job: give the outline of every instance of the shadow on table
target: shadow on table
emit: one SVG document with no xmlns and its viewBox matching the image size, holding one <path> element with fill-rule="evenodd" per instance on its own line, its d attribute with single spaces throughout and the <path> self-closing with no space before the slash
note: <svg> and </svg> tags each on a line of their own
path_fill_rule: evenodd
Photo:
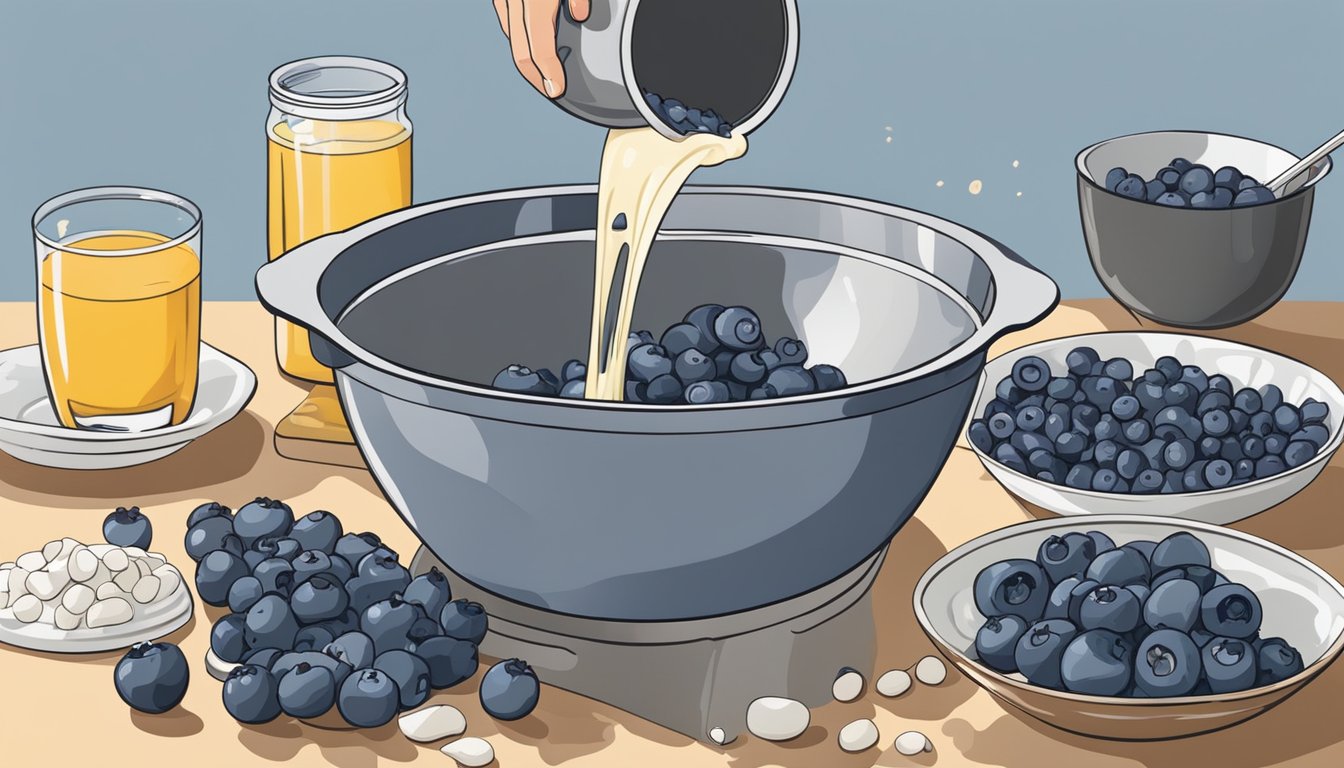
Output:
<svg viewBox="0 0 1344 768">
<path fill-rule="evenodd" d="M 267 724 L 239 726 L 238 741 L 256 756 L 274 762 L 285 762 L 291 760 L 308 744 L 316 745 L 325 761 L 338 768 L 373 768 L 382 760 L 409 762 L 415 759 L 419 751 L 416 745 L 401 734 L 395 720 L 379 728 L 342 731 L 324 729 L 303 725 L 284 716 Z"/>
<path fill-rule="evenodd" d="M 1009 766 L 1042 765 L 1040 755 L 1050 753 L 1053 764 L 1102 767 L 1135 765 L 1147 768 L 1185 768 L 1204 765 L 1222 768 L 1259 768 L 1309 756 L 1344 742 L 1340 729 L 1327 725 L 1326 712 L 1334 711 L 1344 691 L 1344 667 L 1335 665 L 1282 704 L 1258 717 L 1214 733 L 1182 739 L 1147 742 L 1122 742 L 1090 738 L 1061 731 L 1012 708 L 979 731 L 968 721 L 956 718 L 943 725 L 943 750 L 959 753 L 972 763 Z M 1302 763 L 1306 765 L 1335 765 L 1335 758 L 1322 757 L 1319 761 Z"/>
</svg>

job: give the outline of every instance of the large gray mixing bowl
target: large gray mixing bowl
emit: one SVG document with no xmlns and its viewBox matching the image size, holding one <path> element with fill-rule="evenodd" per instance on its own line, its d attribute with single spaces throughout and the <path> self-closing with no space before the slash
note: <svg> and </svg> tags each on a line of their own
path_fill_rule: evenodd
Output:
<svg viewBox="0 0 1344 768">
<path fill-rule="evenodd" d="M 1173 159 L 1181 157 L 1215 170 L 1230 165 L 1266 184 L 1300 159 L 1277 146 L 1237 136 L 1189 131 L 1164 131 L 1129 135 L 1104 141 L 1083 150 L 1076 158 L 1080 210 L 1087 249 L 1096 275 L 1113 298 L 1137 314 L 1167 325 L 1196 329 L 1220 328 L 1249 321 L 1276 303 L 1288 290 L 1300 264 L 1307 237 L 1316 184 L 1332 167 L 1328 156 L 1289 184 L 1281 198 L 1263 205 L 1223 209 L 1176 208 L 1130 199 L 1104 189 L 1107 172 L 1116 166 L 1150 180 Z"/>
<path fill-rule="evenodd" d="M 965 417 L 991 341 L 1044 316 L 1058 300 L 1055 284 L 996 243 L 961 226 L 918 212 L 856 199 L 759 188 L 688 187 L 672 206 L 640 287 L 635 327 L 661 330 L 699 303 L 744 304 L 760 312 L 768 336 L 794 335 L 806 341 L 814 362 L 839 365 L 853 384 L 848 389 L 781 400 L 691 407 L 577 401 L 504 393 L 484 386 L 509 362 L 553 367 L 587 350 L 592 287 L 595 187 L 585 186 L 513 191 L 434 203 L 403 210 L 303 245 L 257 272 L 258 294 L 269 309 L 312 330 L 317 357 L 335 368 L 340 398 L 360 449 L 384 493 L 431 551 L 463 577 L 489 592 L 550 611 L 613 620 L 682 620 L 738 612 L 804 594 L 848 572 L 883 547 L 917 507 L 944 463 Z"/>
</svg>

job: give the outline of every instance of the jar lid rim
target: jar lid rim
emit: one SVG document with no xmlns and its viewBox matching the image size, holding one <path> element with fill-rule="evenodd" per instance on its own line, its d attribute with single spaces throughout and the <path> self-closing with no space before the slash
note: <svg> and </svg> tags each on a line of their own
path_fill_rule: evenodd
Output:
<svg viewBox="0 0 1344 768">
<path fill-rule="evenodd" d="M 389 63 L 369 58 L 349 56 L 322 56 L 293 61 L 273 69 L 269 79 L 270 99 L 275 106 L 337 111 L 405 101 L 407 88 L 407 77 L 404 71 Z M 297 85 L 307 82 L 319 73 L 338 69 L 361 70 L 383 76 L 390 82 L 386 87 L 359 92 L 341 91 L 339 96 L 323 93 L 307 93 L 296 89 Z"/>
</svg>

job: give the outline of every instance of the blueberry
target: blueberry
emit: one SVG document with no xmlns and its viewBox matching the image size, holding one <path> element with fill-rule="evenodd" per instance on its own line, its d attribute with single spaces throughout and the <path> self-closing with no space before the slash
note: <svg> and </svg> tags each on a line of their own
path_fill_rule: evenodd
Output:
<svg viewBox="0 0 1344 768">
<path fill-rule="evenodd" d="M 988 430 L 993 437 L 1000 440 L 1005 440 L 1009 438 L 1016 429 L 1016 424 L 1015 419 L 1011 415 L 1004 413 L 992 415 L 987 421 Z"/>
<path fill-rule="evenodd" d="M 1273 202 L 1275 198 L 1272 192 L 1265 187 L 1258 185 L 1253 185 L 1240 190 L 1236 195 L 1233 201 L 1233 207 L 1241 207 L 1257 205 Z"/>
<path fill-rule="evenodd" d="M 324 510 L 319 510 L 309 513 L 294 523 L 287 537 L 299 543 L 302 550 L 319 550 L 329 554 L 334 553 L 336 544 L 343 534 L 342 525 L 336 516 Z"/>
<path fill-rule="evenodd" d="M 332 673 L 338 686 L 353 672 L 352 668 L 340 659 L 323 651 L 293 651 L 284 653 L 274 660 L 270 668 L 277 681 L 282 680 L 285 675 L 300 664 L 307 664 L 311 666 L 322 667 Z"/>
<path fill-rule="evenodd" d="M 1130 395 L 1123 395 L 1114 399 L 1110 406 L 1110 412 L 1117 419 L 1124 421 L 1129 421 L 1139 415 L 1141 409 L 1141 405 L 1137 397 Z"/>
<path fill-rule="evenodd" d="M 360 630 L 372 640 L 377 653 L 393 650 L 406 650 L 414 644 L 408 635 L 417 620 L 427 616 L 419 605 L 403 601 L 398 594 L 389 598 L 373 604 L 364 610 L 360 618 Z"/>
<path fill-rule="evenodd" d="M 697 405 L 724 403 L 731 401 L 731 394 L 727 384 L 717 381 L 700 381 L 691 384 L 684 389 L 683 398 L 688 404 Z"/>
<path fill-rule="evenodd" d="M 780 337 L 774 346 L 774 352 L 778 357 L 782 365 L 802 365 L 808 357 L 808 351 L 803 341 L 787 337 Z"/>
<path fill-rule="evenodd" d="M 1283 462 L 1289 468 L 1296 468 L 1311 461 L 1318 453 L 1317 447 L 1314 443 L 1303 440 L 1293 440 L 1288 443 L 1283 454 Z"/>
<path fill-rule="evenodd" d="M 364 728 L 375 728 L 390 722 L 399 710 L 400 694 L 397 684 L 381 671 L 370 668 L 351 675 L 340 686 L 337 702 L 338 709 L 343 719 L 352 726 Z"/>
<path fill-rule="evenodd" d="M 289 561 L 277 557 L 264 560 L 253 569 L 252 576 L 258 580 L 262 593 L 277 593 L 285 595 L 289 595 L 294 585 L 294 567 Z"/>
<path fill-rule="evenodd" d="M 1137 627 L 1141 620 L 1142 609 L 1138 598 L 1128 590 L 1117 587 L 1103 585 L 1096 588 L 1083 600 L 1079 608 L 1079 626 L 1084 630 L 1104 629 L 1122 634 L 1131 631 Z"/>
<path fill-rule="evenodd" d="M 1173 578 L 1156 586 L 1143 607 L 1144 623 L 1155 629 L 1170 629 L 1187 632 L 1194 628 L 1198 622 L 1201 602 L 1201 589 L 1193 582 L 1184 578 Z"/>
<path fill-rule="evenodd" d="M 763 342 L 762 328 L 759 318 L 753 311 L 744 307 L 736 306 L 727 308 L 718 314 L 714 321 L 714 336 L 724 347 L 737 351 L 747 351 L 759 348 Z"/>
<path fill-rule="evenodd" d="M 435 689 L 449 688 L 472 677 L 477 670 L 479 661 L 477 647 L 470 642 L 445 636 L 435 636 L 418 643 L 413 652 L 422 659 L 428 667 L 430 686 Z"/>
<path fill-rule="evenodd" d="M 1109 191 L 1115 192 L 1117 187 L 1123 180 L 1129 176 L 1129 172 L 1122 167 L 1116 167 L 1107 172 L 1105 179 L 1105 188 Z"/>
<path fill-rule="evenodd" d="M 346 633 L 358 630 L 359 622 L 359 615 L 352 608 L 348 609 L 338 617 L 322 621 L 312 625 L 324 628 L 334 637 L 338 637 Z"/>
<path fill-rule="evenodd" d="M 292 651 L 323 651 L 334 639 L 334 634 L 328 629 L 320 624 L 315 624 L 302 627 L 295 636 Z"/>
<path fill-rule="evenodd" d="M 1134 584 L 1148 584 L 1150 577 L 1149 564 L 1140 552 L 1130 549 L 1120 548 L 1101 552 L 1095 557 L 1085 572 L 1086 578 L 1094 580 L 1101 584 L 1122 587 Z"/>
<path fill-rule="evenodd" d="M 376 534 L 369 532 L 362 533 L 347 533 L 338 540 L 334 549 L 334 554 L 343 558 L 347 563 L 358 564 L 362 558 L 377 548 L 381 546 L 382 542 Z"/>
<path fill-rule="evenodd" d="M 1014 362 L 1011 377 L 1014 385 L 1024 392 L 1034 393 L 1045 390 L 1051 378 L 1050 368 L 1044 360 L 1036 356 L 1025 356 Z"/>
<path fill-rule="evenodd" d="M 816 384 L 809 372 L 800 366 L 788 365 L 783 365 L 770 372 L 762 388 L 766 390 L 771 397 L 787 397 L 808 394 L 816 391 Z"/>
<path fill-rule="evenodd" d="M 717 345 L 714 341 L 706 339 L 695 325 L 683 322 L 669 327 L 664 333 L 660 342 L 668 356 L 675 359 L 690 350 L 697 350 L 703 357 L 706 352 L 713 352 Z"/>
<path fill-rule="evenodd" d="M 1075 430 L 1087 434 L 1100 422 L 1101 411 L 1095 406 L 1087 403 L 1078 403 L 1071 408 L 1071 415 Z"/>
<path fill-rule="evenodd" d="M 209 553 L 223 548 L 225 537 L 233 535 L 232 519 L 226 515 L 205 516 L 190 527 L 185 535 L 184 546 L 189 557 L 198 563 Z"/>
<path fill-rule="evenodd" d="M 248 574 L 247 565 L 240 556 L 223 550 L 216 550 L 208 554 L 199 562 L 194 579 L 197 593 L 204 602 L 211 605 L 222 606 L 227 604 L 229 591 L 234 582 Z"/>
<path fill-rule="evenodd" d="M 1152 436 L 1152 427 L 1145 419 L 1137 418 L 1123 424 L 1122 429 L 1122 438 L 1132 446 L 1141 446 L 1149 441 Z M 1160 452 L 1156 455 L 1160 457 Z M 1147 462 L 1151 465 L 1152 461 Z"/>
<path fill-rule="evenodd" d="M 1329 408 L 1327 404 L 1322 402 L 1317 401 L 1311 398 L 1307 398 L 1300 406 L 1300 415 L 1303 425 L 1324 424 L 1329 415 Z"/>
<path fill-rule="evenodd" d="M 520 719 L 534 710 L 539 698 L 539 682 L 531 667 L 524 661 L 515 658 L 499 662 L 488 670 L 481 681 L 479 695 L 482 706 L 487 713 L 496 719 L 508 721 Z"/>
<path fill-rule="evenodd" d="M 450 602 L 440 614 L 439 620 L 446 636 L 470 642 L 478 646 L 484 638 L 488 628 L 488 618 L 483 607 L 479 604 L 463 599 Z"/>
<path fill-rule="evenodd" d="M 847 380 L 842 371 L 834 366 L 822 364 L 808 369 L 814 380 L 818 391 L 831 391 L 841 389 L 847 386 Z"/>
<path fill-rule="evenodd" d="M 1231 429 L 1231 418 L 1228 411 L 1221 409 L 1213 409 L 1203 414 L 1201 424 L 1205 434 L 1215 437 L 1221 437 L 1229 433 Z"/>
<path fill-rule="evenodd" d="M 1073 379 L 1062 377 L 1055 377 L 1050 379 L 1046 387 L 1046 392 L 1048 396 L 1060 401 L 1067 401 L 1074 395 L 1077 390 L 1077 384 Z"/>
<path fill-rule="evenodd" d="M 683 321 L 695 327 L 706 344 L 717 344 L 717 339 L 714 332 L 715 321 L 724 310 L 723 306 L 716 304 L 706 304 L 695 307 L 687 314 Z"/>
<path fill-rule="evenodd" d="M 556 389 L 537 372 L 524 365 L 516 364 L 510 364 L 496 375 L 491 383 L 495 389 L 522 394 L 543 395 L 556 395 Z"/>
<path fill-rule="evenodd" d="M 586 364 L 576 359 L 572 359 L 565 362 L 561 368 L 561 376 L 566 383 L 574 381 L 583 381 L 586 377 Z"/>
<path fill-rule="evenodd" d="M 1078 377 L 1089 375 L 1093 365 L 1100 362 L 1100 358 L 1096 350 L 1090 347 L 1080 346 L 1070 351 L 1066 357 L 1066 365 L 1070 373 Z"/>
<path fill-rule="evenodd" d="M 1211 192 L 1214 187 L 1214 173 L 1208 168 L 1202 165 L 1194 165 L 1182 172 L 1179 182 L 1180 190 L 1190 195 L 1202 192 Z"/>
<path fill-rule="evenodd" d="M 1259 393 L 1261 400 L 1261 411 L 1272 414 L 1278 407 L 1284 403 L 1284 397 L 1282 391 L 1277 385 L 1272 384 L 1268 384 L 1259 388 Z"/>
<path fill-rule="evenodd" d="M 646 403 L 647 385 L 641 382 L 635 381 L 627 381 L 624 396 L 624 401 L 631 403 Z"/>
<path fill-rule="evenodd" d="M 1007 673 L 1016 672 L 1015 652 L 1018 642 L 1027 629 L 1027 623 L 1020 617 L 1013 615 L 989 618 L 976 633 L 975 646 L 978 659 L 996 671 Z"/>
<path fill-rule="evenodd" d="M 568 381 L 562 387 L 559 394 L 561 398 L 576 399 L 584 399 L 586 390 L 586 382 L 582 380 Z"/>
<path fill-rule="evenodd" d="M 1120 395 L 1115 379 L 1104 376 L 1091 376 L 1084 378 L 1080 388 L 1089 403 L 1095 406 L 1102 413 L 1109 411 L 1113 403 Z"/>
<path fill-rule="evenodd" d="M 1222 637 L 1216 637 L 1203 646 L 1201 654 L 1206 679 L 1213 693 L 1229 693 L 1249 689 L 1255 685 L 1257 676 L 1256 654 L 1251 644 L 1241 639 Z"/>
<path fill-rule="evenodd" d="M 1203 459 L 1213 459 L 1219 456 L 1222 448 L 1222 443 L 1219 438 L 1210 436 L 1205 436 L 1199 440 L 1197 448 L 1198 455 Z"/>
<path fill-rule="evenodd" d="M 974 595 L 977 608 L 986 616 L 1016 615 L 1031 623 L 1040 619 L 1050 594 L 1050 582 L 1044 570 L 1032 560 L 1014 559 L 992 564 L 977 574 L 974 585 Z"/>
<path fill-rule="evenodd" d="M 1079 432 L 1065 432 L 1055 439 L 1055 453 L 1062 459 L 1069 461 L 1078 461 L 1087 448 L 1087 438 Z M 1091 478 L 1089 473 L 1087 480 L 1089 488 Z"/>
<path fill-rule="evenodd" d="M 1181 172 L 1178 170 L 1169 166 L 1163 168 L 1156 173 L 1155 179 L 1163 184 L 1167 189 L 1172 190 L 1176 189 L 1179 184 Z"/>
<path fill-rule="evenodd" d="M 1079 489 L 1088 490 L 1092 489 L 1092 482 L 1094 478 L 1095 468 L 1088 464 L 1076 464 L 1070 468 L 1064 480 L 1064 484 L 1070 487 Z"/>
<path fill-rule="evenodd" d="M 644 398 L 647 403 L 654 404 L 670 404 L 675 403 L 682 399 L 684 391 L 682 383 L 674 376 L 669 374 L 656 377 L 647 384 Z"/>
<path fill-rule="evenodd" d="M 1065 409 L 1065 414 L 1055 413 L 1051 413 L 1047 416 L 1043 432 L 1048 439 L 1056 443 L 1056 450 L 1058 450 L 1057 445 L 1059 438 L 1067 432 L 1069 419 L 1067 415 L 1067 409 Z M 980 426 L 985 438 L 990 438 L 987 428 L 981 421 Z"/>
<path fill-rule="evenodd" d="M 1054 583 L 1042 615 L 1043 619 L 1061 618 L 1068 619 L 1073 602 L 1072 591 L 1082 583 L 1082 579 L 1078 576 L 1067 576 Z"/>
<path fill-rule="evenodd" d="M 1223 209 L 1231 207 L 1235 196 L 1235 192 L 1223 187 L 1217 187 L 1212 191 L 1211 203 L 1211 207 L 1217 209 Z"/>
<path fill-rule="evenodd" d="M 642 344 L 631 349 L 629 353 L 627 367 L 629 375 L 635 379 L 646 384 L 659 376 L 670 375 L 673 371 L 673 361 L 662 346 L 655 344 Z"/>
<path fill-rule="evenodd" d="M 1046 418 L 1045 413 L 1039 406 L 1027 406 L 1020 409 L 1017 413 L 1015 421 L 1017 429 L 1022 431 L 1033 432 L 1041 430 L 1044 426 Z"/>
<path fill-rule="evenodd" d="M 1159 493 L 1163 487 L 1164 479 L 1163 473 L 1155 469 L 1145 469 L 1134 479 L 1133 490 L 1136 493 L 1148 494 L 1155 493 Z"/>
<path fill-rule="evenodd" d="M 1064 619 L 1050 619 L 1033 624 L 1023 633 L 1014 651 L 1014 663 L 1018 670 L 1034 685 L 1055 689 L 1063 688 L 1060 671 L 1062 654 L 1078 634 L 1074 625 Z"/>
<path fill-rule="evenodd" d="M 1280 457 L 1276 456 L 1267 455 L 1256 461 L 1255 472 L 1255 478 L 1260 479 L 1270 477 L 1280 474 L 1286 470 L 1286 465 Z"/>
<path fill-rule="evenodd" d="M 238 579 L 230 586 L 227 597 L 227 604 L 230 610 L 235 613 L 245 613 L 265 592 L 260 582 L 255 576 L 247 575 Z"/>
<path fill-rule="evenodd" d="M 337 555 L 330 555 L 320 550 L 305 550 L 294 559 L 291 564 L 294 570 L 294 586 L 296 587 L 316 575 L 325 574 L 332 576 L 339 582 L 343 583 L 353 575 L 349 563 L 343 558 Z M 370 555 L 376 555 L 380 550 L 376 550 Z M 395 561 L 395 554 L 390 557 Z M 387 555 L 386 550 L 381 550 Z M 366 559 L 371 556 L 365 555 Z"/>
<path fill-rule="evenodd" d="M 1219 187 L 1234 191 L 1236 190 L 1243 177 L 1242 173 L 1237 168 L 1230 166 L 1223 166 L 1216 171 L 1214 175 L 1214 184 Z"/>
<path fill-rule="evenodd" d="M 222 691 L 223 705 L 229 715 L 239 722 L 247 724 L 259 724 L 269 722 L 280 715 L 281 709 L 278 697 L 278 685 L 271 673 L 264 666 L 245 664 L 231 670 L 224 683 Z"/>
<path fill-rule="evenodd" d="M 375 551 L 361 560 L 361 573 L 348 581 L 346 585 L 352 608 L 360 612 L 377 602 L 386 600 L 399 593 L 403 593 L 410 583 L 409 573 L 394 558 L 381 556 Z"/>
<path fill-rule="evenodd" d="M 1072 692 L 1091 695 L 1116 696 L 1130 687 L 1133 677 L 1133 647 L 1130 641 L 1118 634 L 1105 630 L 1090 630 L 1077 635 L 1066 647 L 1060 659 L 1061 680 L 1065 688 Z"/>
<path fill-rule="evenodd" d="M 407 602 L 419 605 L 428 616 L 437 618 L 443 609 L 452 599 L 450 586 L 445 576 L 437 567 L 431 567 L 430 571 L 413 579 L 403 592 L 402 599 Z"/>
<path fill-rule="evenodd" d="M 1318 450 L 1324 448 L 1329 442 L 1329 432 L 1327 428 L 1320 424 L 1306 424 L 1298 430 L 1290 435 L 1290 443 L 1296 441 L 1303 441 L 1311 443 Z"/>
<path fill-rule="evenodd" d="M 1167 192 L 1159 196 L 1154 202 L 1161 205 L 1172 207 L 1188 207 L 1187 199 L 1179 192 L 1174 191 L 1172 192 Z"/>
<path fill-rule="evenodd" d="M 1186 633 L 1172 629 L 1158 629 L 1149 634 L 1138 647 L 1135 663 L 1135 684 L 1147 695 L 1153 697 L 1179 697 L 1191 694 L 1200 680 L 1202 672 L 1201 651 Z"/>
<path fill-rule="evenodd" d="M 315 718 L 327 712 L 335 703 L 337 690 L 335 677 L 328 669 L 306 663 L 300 663 L 279 679 L 277 687 L 277 697 L 282 710 L 288 715 L 298 718 Z"/>
<path fill-rule="evenodd" d="M 1266 638 L 1256 645 L 1258 676 L 1255 684 L 1259 686 L 1270 685 L 1289 678 L 1303 671 L 1304 667 L 1303 660 L 1299 652 L 1285 641 L 1279 638 Z"/>
<path fill-rule="evenodd" d="M 251 551 L 263 555 L 265 560 L 273 557 L 292 562 L 304 549 L 295 539 L 286 537 L 281 538 L 271 537 L 259 539 L 252 545 Z"/>
<path fill-rule="evenodd" d="M 271 536 L 280 537 L 287 535 L 294 523 L 293 513 L 289 506 L 283 502 L 265 497 L 258 497 L 253 501 L 244 505 L 239 509 L 233 519 L 233 532 L 241 538 L 245 546 L 249 547 L 258 539 Z"/>
<path fill-rule="evenodd" d="M 1244 586 L 1237 584 L 1221 584 L 1209 589 L 1202 598 L 1200 612 L 1203 627 L 1213 634 L 1233 638 L 1247 638 L 1259 630 L 1261 622 L 1261 605 L 1255 594 Z"/>
<path fill-rule="evenodd" d="M 148 550 L 152 539 L 152 526 L 149 518 L 141 513 L 138 506 L 118 507 L 104 519 L 102 530 L 105 541 L 110 544 L 121 547 L 137 547 L 143 550 Z"/>
<path fill-rule="evenodd" d="M 1183 173 L 1187 170 L 1192 167 L 1193 163 L 1185 158 L 1177 157 L 1172 160 L 1168 165 L 1179 173 Z"/>
<path fill-rule="evenodd" d="M 1127 176 L 1116 185 L 1113 190 L 1116 194 L 1133 199 L 1142 201 L 1146 199 L 1147 185 L 1141 177 L 1132 174 Z"/>
<path fill-rule="evenodd" d="M 1273 432 L 1265 437 L 1265 449 L 1268 455 L 1281 456 L 1286 449 L 1288 442 L 1287 436 L 1277 432 Z"/>
<path fill-rule="evenodd" d="M 356 630 L 346 632 L 336 637 L 322 649 L 323 653 L 339 660 L 354 670 L 359 670 L 371 666 L 376 655 L 376 650 L 372 639 L 362 632 Z"/>
<path fill-rule="evenodd" d="M 1234 473 L 1235 481 L 1240 482 L 1245 482 L 1254 478 L 1255 470 L 1255 462 L 1249 458 L 1239 460 L 1234 466 Z"/>
<path fill-rule="evenodd" d="M 185 696 L 190 676 L 186 658 L 176 645 L 161 642 L 153 643 L 146 642 L 133 645 L 114 667 L 114 682 L 117 693 L 125 703 L 136 710 L 150 714 L 160 714 L 175 708 Z"/>
<path fill-rule="evenodd" d="M 344 613 L 349 604 L 349 598 L 343 584 L 330 574 L 315 574 L 295 588 L 290 598 L 290 606 L 296 619 L 303 624 L 310 624 L 338 617 Z"/>
<path fill-rule="evenodd" d="M 275 661 L 279 659 L 285 652 L 279 649 L 271 648 L 263 648 L 259 649 L 251 649 L 244 658 L 244 664 L 248 664 L 260 667 L 269 670 Z"/>
<path fill-rule="evenodd" d="M 682 105 L 678 103 L 667 106 L 667 102 L 664 102 L 669 120 L 675 123 L 679 123 L 686 119 L 687 115 L 687 109 Z"/>
<path fill-rule="evenodd" d="M 764 380 L 770 372 L 757 352 L 741 352 L 734 356 L 729 366 L 729 375 L 735 380 L 748 385 L 756 384 Z"/>
<path fill-rule="evenodd" d="M 248 652 L 248 645 L 244 637 L 244 616 L 236 613 L 230 613 L 217 620 L 211 628 L 210 639 L 210 648 L 221 661 L 232 663 L 241 661 Z"/>
<path fill-rule="evenodd" d="M 198 505 L 186 518 L 186 527 L 189 529 L 195 526 L 203 520 L 213 517 L 222 517 L 231 519 L 232 515 L 230 508 L 214 501 Z"/>
<path fill-rule="evenodd" d="M 1058 584 L 1070 576 L 1081 576 L 1096 553 L 1096 544 L 1090 537 L 1079 533 L 1067 533 L 1062 536 L 1051 536 L 1044 541 L 1038 549 L 1037 562 L 1044 570 L 1052 583 Z"/>
<path fill-rule="evenodd" d="M 1134 480 L 1140 472 L 1148 468 L 1147 462 L 1142 453 L 1132 449 L 1121 450 L 1116 459 L 1116 470 L 1119 475 L 1126 480 Z"/>
<path fill-rule="evenodd" d="M 244 635 L 248 646 L 257 648 L 270 647 L 285 649 L 292 648 L 294 640 L 299 628 L 299 623 L 284 596 L 278 594 L 270 593 L 265 595 L 249 608 L 244 623 Z"/>
<path fill-rule="evenodd" d="M 1259 393 L 1254 389 L 1248 388 L 1244 388 L 1237 391 L 1233 398 L 1234 407 L 1248 414 L 1253 414 L 1261 411 L 1261 399 Z"/>
<path fill-rule="evenodd" d="M 413 709 L 427 700 L 431 692 L 429 667 L 422 658 L 406 650 L 396 649 L 380 652 L 375 659 L 372 667 L 386 674 L 397 686 L 399 693 L 399 705 L 402 710 Z"/>
</svg>

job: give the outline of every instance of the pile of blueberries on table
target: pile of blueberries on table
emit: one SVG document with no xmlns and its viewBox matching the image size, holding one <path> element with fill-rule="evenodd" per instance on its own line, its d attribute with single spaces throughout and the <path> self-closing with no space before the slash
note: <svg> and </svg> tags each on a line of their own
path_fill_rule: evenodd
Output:
<svg viewBox="0 0 1344 768">
<path fill-rule="evenodd" d="M 1272 684 L 1300 673 L 1304 667 L 1300 653 L 1281 638 L 1261 638 L 1261 603 L 1251 589 L 1230 581 L 1211 567 L 1210 551 L 1198 537 L 1182 531 L 1157 542 L 1137 540 L 1118 547 L 1104 533 L 1094 531 L 1049 537 L 1041 544 L 1035 560 L 1015 559 L 998 562 L 978 573 L 973 586 L 976 607 L 987 619 L 974 640 L 979 661 L 1002 673 L 1021 673 L 1032 685 L 1090 695 L 1153 698 L 1229 693 Z"/>
<path fill-rule="evenodd" d="M 732 125 L 721 117 L 712 109 L 703 109 L 687 106 L 677 99 L 671 98 L 664 99 L 655 93 L 646 91 L 644 97 L 649 108 L 666 124 L 684 135 L 694 133 L 711 133 L 728 139 L 732 134 Z"/>
<path fill-rule="evenodd" d="M 1215 171 L 1183 158 L 1174 158 L 1169 165 L 1160 169 L 1152 180 L 1146 180 L 1122 167 L 1114 167 L 1106 174 L 1105 185 L 1107 190 L 1121 196 L 1140 201 L 1173 207 L 1211 209 L 1252 206 L 1271 202 L 1275 199 L 1273 193 L 1254 178 L 1231 166 L 1224 166 Z"/>
<path fill-rule="evenodd" d="M 701 305 L 690 311 L 681 323 L 670 326 L 657 341 L 649 330 L 629 334 L 625 402 L 666 405 L 681 404 L 699 405 L 785 397 L 839 389 L 848 385 L 843 372 L 831 365 L 805 366 L 809 353 L 801 340 L 784 337 L 769 347 L 758 314 L 743 306 Z M 586 364 L 572 359 L 562 366 L 560 378 L 546 368 L 534 370 L 522 365 L 510 365 L 494 377 L 493 388 L 512 392 L 582 399 L 585 393 Z"/>
<path fill-rule="evenodd" d="M 211 627 L 210 646 L 216 658 L 237 664 L 223 684 L 223 707 L 240 723 L 265 723 L 283 714 L 303 719 L 320 717 L 334 708 L 345 722 L 355 727 L 377 727 L 426 701 L 432 690 L 451 687 L 472 677 L 478 669 L 478 645 L 486 634 L 488 618 L 480 604 L 452 598 L 448 580 L 436 568 L 414 579 L 375 533 L 345 533 L 337 516 L 318 510 L 296 520 L 290 507 L 277 499 L 258 498 L 236 511 L 214 502 L 197 507 L 187 518 L 186 552 L 196 562 L 195 589 L 205 603 L 231 609 Z M 539 682 L 527 663 L 513 658 L 493 666 L 482 679 L 479 696 L 487 713 L 508 721 L 528 715 L 538 702 Z M 165 711 L 154 702 L 122 693 L 128 705 L 146 711 Z M 161 655 L 186 668 L 179 649 L 161 643 Z M 140 677 L 153 677 L 156 667 L 145 662 Z M 144 656 L 150 652 L 136 645 L 127 658 Z M 122 669 L 117 665 L 118 691 L 122 691 Z"/>
<path fill-rule="evenodd" d="M 1037 356 L 1025 356 L 1015 362 L 1011 375 L 998 383 L 995 397 L 968 429 L 968 439 L 982 452 L 1006 467 L 1044 481 L 1084 490 L 1134 494 L 1179 493 L 1223 488 L 1273 476 L 1309 462 L 1329 442 L 1328 405 L 1308 397 L 1299 406 L 1285 401 L 1280 388 L 1270 383 L 1257 389 L 1235 387 L 1229 379 L 1165 355 L 1136 379 L 1132 363 L 1122 357 L 1103 361 L 1091 347 L 1079 347 L 1067 354 L 1065 375 L 1053 376 L 1048 364 Z"/>
</svg>

